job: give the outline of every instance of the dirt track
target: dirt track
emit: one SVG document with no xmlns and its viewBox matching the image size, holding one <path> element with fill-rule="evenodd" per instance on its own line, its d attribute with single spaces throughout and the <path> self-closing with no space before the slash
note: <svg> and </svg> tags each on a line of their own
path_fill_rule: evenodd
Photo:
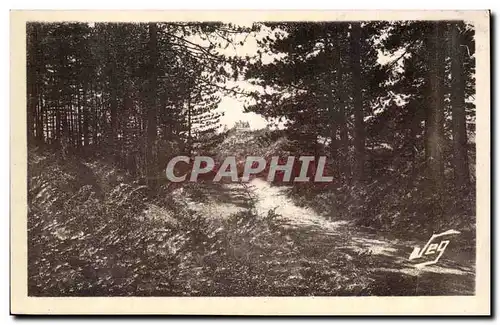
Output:
<svg viewBox="0 0 500 325">
<path fill-rule="evenodd" d="M 205 215 L 221 218 L 228 218 L 231 214 L 253 207 L 260 216 L 264 216 L 272 209 L 279 217 L 279 224 L 289 237 L 304 248 L 304 252 L 310 250 L 327 252 L 332 249 L 345 252 L 346 256 L 363 256 L 366 260 L 366 265 L 375 280 L 377 295 L 433 295 L 474 294 L 474 261 L 453 244 L 453 240 L 437 264 L 418 269 L 408 258 L 414 246 L 422 246 L 426 243 L 384 237 L 384 235 L 373 233 L 354 226 L 351 222 L 343 220 L 330 220 L 309 208 L 297 206 L 286 194 L 287 186 L 272 186 L 262 179 L 254 179 L 247 184 L 206 184 L 202 191 L 203 195 L 188 199 L 189 207 Z M 408 288 L 414 288 L 414 292 L 409 293 Z"/>
</svg>

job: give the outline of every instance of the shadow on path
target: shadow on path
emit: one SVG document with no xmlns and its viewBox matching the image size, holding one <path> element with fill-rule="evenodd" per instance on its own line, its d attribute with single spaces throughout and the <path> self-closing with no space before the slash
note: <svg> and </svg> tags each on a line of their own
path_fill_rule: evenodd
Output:
<svg viewBox="0 0 500 325">
<path fill-rule="evenodd" d="M 380 234 L 361 229 L 346 221 L 331 221 L 309 208 L 297 206 L 286 194 L 286 187 L 275 187 L 260 179 L 255 179 L 247 184 L 221 184 L 207 183 L 199 187 L 199 193 L 193 194 L 191 207 L 217 218 L 223 218 L 253 206 L 259 215 L 264 216 L 272 209 L 279 217 L 278 224 L 282 233 L 293 241 L 301 254 L 305 257 L 323 259 L 329 256 L 329 252 L 342 252 L 349 261 L 368 271 L 374 282 L 371 292 L 372 295 L 388 296 L 394 295 L 473 295 L 475 288 L 475 256 L 469 252 L 463 252 L 451 242 L 437 264 L 418 268 L 408 259 L 415 245 L 422 247 L 426 242 L 419 243 L 408 240 L 389 239 Z"/>
</svg>

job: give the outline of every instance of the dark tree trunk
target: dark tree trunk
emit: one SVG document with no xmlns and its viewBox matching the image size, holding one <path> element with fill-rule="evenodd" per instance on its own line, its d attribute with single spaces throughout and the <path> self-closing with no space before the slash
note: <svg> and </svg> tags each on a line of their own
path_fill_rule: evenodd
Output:
<svg viewBox="0 0 500 325">
<path fill-rule="evenodd" d="M 340 143 L 335 143 L 335 149 L 341 148 L 341 155 L 339 164 L 340 166 L 340 171 L 344 177 L 348 178 L 350 173 L 348 161 L 349 146 L 347 121 L 345 112 L 347 103 L 346 90 L 343 86 L 344 82 L 344 73 L 342 57 L 342 40 L 343 36 L 342 31 L 338 31 L 337 39 L 335 47 L 336 64 L 336 88 L 337 94 L 338 116 L 338 121 L 340 133 Z M 336 132 L 336 128 L 332 128 Z"/>
<path fill-rule="evenodd" d="M 82 143 L 83 132 L 82 131 L 82 120 L 83 116 L 82 111 L 82 95 L 79 88 L 78 87 L 77 94 L 77 111 L 75 124 L 77 128 L 76 136 L 77 140 L 76 143 L 76 147 L 79 149 L 81 147 Z"/>
<path fill-rule="evenodd" d="M 60 138 L 61 132 L 61 116 L 62 106 L 60 103 L 60 101 L 58 101 L 58 106 L 54 109 L 56 109 L 55 120 L 55 130 L 54 139 L 57 140 Z"/>
<path fill-rule="evenodd" d="M 28 100 L 27 119 L 27 130 L 29 138 L 38 138 L 40 137 L 38 128 L 40 116 L 36 114 L 37 110 L 38 92 L 37 94 L 38 72 L 37 74 L 38 66 L 37 60 L 38 48 L 38 28 L 37 24 L 33 24 L 29 30 L 30 32 L 27 39 L 28 43 L 29 62 L 27 68 L 27 89 L 28 93 L 27 96 Z M 37 126 L 35 134 L 35 125 Z"/>
<path fill-rule="evenodd" d="M 93 105 L 93 110 L 92 129 L 93 132 L 92 137 L 92 144 L 95 148 L 97 146 L 98 142 L 98 113 L 100 106 L 100 101 L 98 97 L 97 96 L 96 90 L 94 88 L 92 80 L 91 83 L 91 96 L 93 96 L 92 107 Z"/>
<path fill-rule="evenodd" d="M 192 111 L 191 100 L 189 96 L 188 101 L 188 143 L 188 152 L 190 156 L 192 153 L 192 143 L 193 145 L 192 136 Z"/>
<path fill-rule="evenodd" d="M 466 118 L 465 105 L 465 82 L 463 73 L 464 69 L 463 64 L 463 52 L 460 46 L 460 32 L 458 22 L 451 25 L 451 58 L 451 95 L 452 117 L 453 147 L 454 154 L 453 161 L 455 181 L 457 188 L 464 189 L 470 187 L 469 167 L 468 163 L 467 144 Z"/>
<path fill-rule="evenodd" d="M 364 122 L 364 116 L 361 83 L 361 26 L 359 22 L 355 23 L 352 23 L 351 36 L 351 59 L 352 79 L 353 83 L 352 92 L 354 115 L 354 136 L 355 158 L 355 163 L 353 176 L 356 181 L 364 180 L 365 145 Z"/>
<path fill-rule="evenodd" d="M 68 126 L 66 135 L 68 136 L 68 141 L 71 145 L 72 146 L 76 146 L 78 138 L 77 131 L 77 127 L 74 116 L 75 118 L 76 113 L 74 113 L 74 109 L 78 107 L 78 94 L 76 94 L 76 104 L 77 105 L 73 106 L 73 94 L 69 93 L 69 105 L 67 111 L 67 124 Z"/>
<path fill-rule="evenodd" d="M 411 165 L 412 175 L 415 177 L 418 171 L 418 168 L 421 164 L 416 154 L 421 151 L 421 143 L 418 138 L 422 135 L 422 123 L 425 119 L 424 111 L 420 106 L 412 107 L 413 110 L 411 118 L 411 123 L 409 147 L 410 154 L 411 160 Z M 413 181 L 413 178 L 410 180 Z"/>
<path fill-rule="evenodd" d="M 444 178 L 444 159 L 443 155 L 445 142 L 444 139 L 444 98 L 443 94 L 444 82 L 444 61 L 443 38 L 443 26 L 441 22 L 435 22 L 432 29 L 429 52 L 429 85 L 430 97 L 429 106 L 427 109 L 426 134 L 426 151 L 427 167 L 435 189 L 441 192 Z"/>
<path fill-rule="evenodd" d="M 109 138 L 109 145 L 113 147 L 114 147 L 117 136 L 117 127 L 118 123 L 117 122 L 118 100 L 118 91 L 117 93 L 118 82 L 117 78 L 113 76 L 111 80 L 110 104 L 110 110 L 111 128 Z"/>
<path fill-rule="evenodd" d="M 87 92 L 85 88 L 84 87 L 83 94 L 83 108 L 82 106 L 83 112 L 83 131 L 82 129 L 83 135 L 83 146 L 86 147 L 89 145 L 89 111 L 90 107 L 88 106 L 87 99 Z"/>
<path fill-rule="evenodd" d="M 39 85 L 38 90 L 38 96 L 37 100 L 38 104 L 38 113 L 37 117 L 36 134 L 37 140 L 41 143 L 45 141 L 46 141 L 46 136 L 45 131 L 43 126 L 48 127 L 48 122 L 46 119 L 44 106 L 43 95 L 43 90 Z"/>
<path fill-rule="evenodd" d="M 157 134 L 157 106 L 156 102 L 157 92 L 157 60 L 158 56 L 157 41 L 157 27 L 156 23 L 149 23 L 149 42 L 148 46 L 150 63 L 149 64 L 150 69 L 149 74 L 149 88 L 147 92 L 148 97 L 146 102 L 150 105 L 147 108 L 147 133 L 146 164 L 148 185 L 155 187 L 157 178 L 154 157 L 154 146 Z"/>
</svg>

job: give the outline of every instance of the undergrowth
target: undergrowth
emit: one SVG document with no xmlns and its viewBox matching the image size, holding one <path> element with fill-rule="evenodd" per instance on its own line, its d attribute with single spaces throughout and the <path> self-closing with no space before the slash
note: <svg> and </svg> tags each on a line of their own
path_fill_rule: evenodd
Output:
<svg viewBox="0 0 500 325">
<path fill-rule="evenodd" d="M 31 296 L 170 296 L 189 295 L 193 296 L 304 295 L 369 295 L 373 282 L 366 270 L 367 259 L 359 260 L 341 251 L 318 249 L 318 243 L 304 236 L 298 231 L 285 230 L 280 225 L 280 216 L 271 211 L 265 216 L 258 216 L 249 209 L 223 219 L 200 215 L 190 210 L 169 186 L 160 186 L 153 196 L 144 184 L 132 180 L 127 174 L 100 160 L 81 161 L 75 157 L 63 159 L 56 153 L 30 148 L 29 152 L 28 181 L 28 292 Z"/>
</svg>

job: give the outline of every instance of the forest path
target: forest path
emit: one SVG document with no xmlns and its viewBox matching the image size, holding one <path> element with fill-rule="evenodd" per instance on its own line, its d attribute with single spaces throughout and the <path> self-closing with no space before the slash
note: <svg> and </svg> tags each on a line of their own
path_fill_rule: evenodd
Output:
<svg viewBox="0 0 500 325">
<path fill-rule="evenodd" d="M 367 268 L 376 284 L 374 292 L 378 295 L 433 295 L 474 294 L 475 264 L 472 258 L 453 245 L 453 239 L 437 264 L 415 269 L 413 262 L 408 260 L 414 246 L 422 247 L 426 243 L 393 238 L 357 227 L 351 222 L 343 220 L 332 221 L 307 207 L 299 207 L 287 194 L 288 186 L 272 186 L 266 181 L 256 178 L 245 184 L 240 183 L 222 184 L 205 184 L 200 191 L 200 196 L 188 199 L 188 206 L 204 215 L 220 218 L 227 218 L 232 214 L 253 207 L 259 216 L 265 217 L 271 209 L 278 217 L 278 223 L 286 235 L 298 245 L 306 257 L 310 254 L 326 255 L 333 250 L 344 252 L 348 260 L 355 258 L 363 261 L 363 266 Z"/>
</svg>

